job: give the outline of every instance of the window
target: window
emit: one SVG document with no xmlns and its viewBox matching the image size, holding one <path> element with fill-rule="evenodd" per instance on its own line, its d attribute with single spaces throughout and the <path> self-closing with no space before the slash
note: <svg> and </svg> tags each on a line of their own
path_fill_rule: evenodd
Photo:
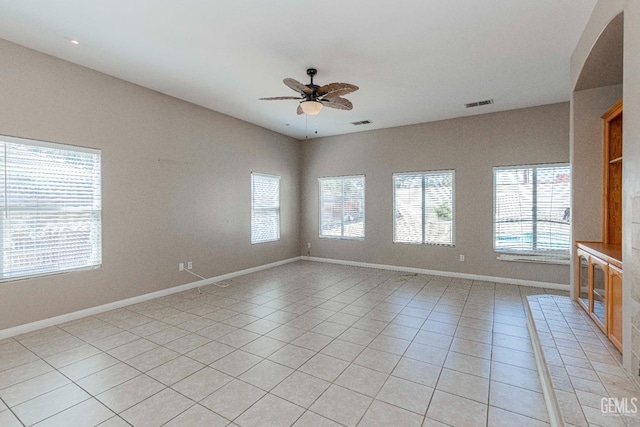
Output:
<svg viewBox="0 0 640 427">
<path fill-rule="evenodd" d="M 348 239 L 364 239 L 365 235 L 365 175 L 351 176 L 319 178 L 320 208 L 320 233 L 320 237 Z"/>
<path fill-rule="evenodd" d="M 0 136 L 0 239 L 3 251 L 0 260 L 0 280 L 22 278 L 99 266 L 101 262 L 101 154 L 99 150 Z"/>
<path fill-rule="evenodd" d="M 397 173 L 393 175 L 394 185 L 394 243 L 443 245 L 454 246 L 454 226 L 455 222 L 454 201 L 454 170 L 443 171 L 404 173 Z"/>
<path fill-rule="evenodd" d="M 507 167 L 494 168 L 494 247 L 497 252 L 519 255 L 530 255 L 529 259 L 525 257 L 499 257 L 504 259 L 551 261 L 568 258 L 571 241 L 570 236 L 570 205 L 571 197 L 570 166 L 566 164 Z"/>
<path fill-rule="evenodd" d="M 280 240 L 280 177 L 276 176 L 257 173 L 251 173 L 251 243 L 253 244 Z"/>
</svg>

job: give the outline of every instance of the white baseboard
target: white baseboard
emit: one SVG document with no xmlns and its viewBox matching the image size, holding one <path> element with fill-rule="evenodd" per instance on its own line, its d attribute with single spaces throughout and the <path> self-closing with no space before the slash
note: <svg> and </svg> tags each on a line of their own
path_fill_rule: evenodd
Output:
<svg viewBox="0 0 640 427">
<path fill-rule="evenodd" d="M 354 266 L 441 276 L 502 283 L 537 287 L 567 291 L 570 289 L 570 285 L 508 278 L 434 270 L 360 262 L 314 257 L 301 256 L 234 272 L 219 276 L 197 281 L 142 295 L 49 318 L 6 329 L 0 330 L 0 340 L 22 334 L 71 321 L 134 304 L 165 296 L 237 277 L 301 260 Z"/>
<path fill-rule="evenodd" d="M 302 256 L 301 260 L 330 263 L 360 267 L 373 268 L 414 273 L 475 280 L 509 284 L 567 291 L 570 291 L 570 284 L 565 284 L 553 283 L 510 278 L 481 275 L 464 273 L 445 271 L 398 266 L 370 263 L 323 258 Z"/>
<path fill-rule="evenodd" d="M 0 330 L 0 340 L 11 337 L 71 321 L 134 304 L 196 288 L 248 274 L 275 267 L 297 261 L 302 257 L 295 257 L 280 261 L 234 272 L 169 288 L 154 292 L 130 298 L 61 315 L 29 323 L 6 329 Z"/>
</svg>

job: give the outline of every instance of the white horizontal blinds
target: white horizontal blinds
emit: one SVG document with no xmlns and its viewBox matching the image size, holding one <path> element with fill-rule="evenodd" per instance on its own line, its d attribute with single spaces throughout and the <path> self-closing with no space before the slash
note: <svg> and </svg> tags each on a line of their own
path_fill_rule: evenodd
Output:
<svg viewBox="0 0 640 427">
<path fill-rule="evenodd" d="M 447 245 L 454 245 L 454 171 L 439 171 L 435 172 L 394 174 L 394 242 L 399 243 Z"/>
<path fill-rule="evenodd" d="M 40 145 L 17 143 L 15 138 L 0 138 L 3 156 L 0 174 L 2 178 L 0 192 L 2 214 L 0 232 L 3 251 L 1 273 L 2 279 L 33 276 L 101 265 L 101 154 L 95 150 L 78 150 L 73 147 L 48 143 Z"/>
<path fill-rule="evenodd" d="M 566 165 L 552 165 L 548 166 L 531 166 L 508 168 L 498 168 L 494 170 L 495 190 L 495 250 L 505 252 L 544 253 L 562 252 L 567 253 L 570 247 L 570 167 Z"/>
<path fill-rule="evenodd" d="M 424 191 L 424 243 L 439 245 L 454 245 L 454 171 L 425 172 L 423 181 Z"/>
<path fill-rule="evenodd" d="M 536 167 L 536 232 L 535 249 L 539 251 L 569 251 L 571 246 L 570 229 L 571 184 L 570 180 L 571 172 L 569 166 L 564 165 L 560 166 Z"/>
<path fill-rule="evenodd" d="M 423 240 L 423 174 L 394 174 L 394 242 L 401 243 L 422 244 Z"/>
<path fill-rule="evenodd" d="M 363 175 L 356 177 L 347 177 L 343 178 L 343 237 L 356 238 L 365 238 L 365 220 L 364 216 L 365 212 L 365 191 L 364 187 L 365 183 Z"/>
<path fill-rule="evenodd" d="M 349 176 L 345 177 L 319 178 L 320 206 L 320 237 L 348 238 L 361 239 L 365 237 L 365 176 Z"/>
<path fill-rule="evenodd" d="M 251 173 L 251 243 L 261 243 L 265 242 L 276 241 L 280 239 L 280 177 L 276 176 L 256 173 Z"/>
<path fill-rule="evenodd" d="M 319 180 L 320 204 L 320 236 L 329 237 L 341 237 L 343 233 L 342 226 L 342 181 L 339 177 L 334 179 L 328 178 L 322 178 Z"/>
<path fill-rule="evenodd" d="M 494 216 L 495 226 L 495 251 L 531 251 L 533 247 L 533 199 L 534 195 L 533 168 L 523 167 L 521 168 L 496 169 L 494 174 L 495 186 L 495 212 Z"/>
</svg>

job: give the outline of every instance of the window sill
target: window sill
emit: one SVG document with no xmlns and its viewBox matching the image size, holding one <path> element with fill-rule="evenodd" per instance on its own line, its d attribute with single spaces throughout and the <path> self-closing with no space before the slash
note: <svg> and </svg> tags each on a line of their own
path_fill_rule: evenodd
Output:
<svg viewBox="0 0 640 427">
<path fill-rule="evenodd" d="M 102 263 L 94 265 L 86 266 L 72 269 L 55 271 L 47 272 L 39 274 L 28 275 L 20 276 L 15 276 L 3 278 L 0 278 L 0 284 L 11 283 L 11 282 L 27 280 L 43 278 L 53 276 L 66 274 L 85 271 L 93 270 L 102 268 Z"/>
<path fill-rule="evenodd" d="M 332 236 L 326 236 L 320 235 L 319 237 L 320 239 L 335 240 L 345 240 L 350 241 L 348 240 L 355 241 L 363 241 L 366 239 L 363 237 L 352 237 Z"/>
<path fill-rule="evenodd" d="M 251 241 L 251 245 L 257 245 L 265 243 L 269 243 L 276 242 L 280 241 L 280 238 L 277 239 L 269 240 L 260 241 L 252 242 Z"/>
<path fill-rule="evenodd" d="M 570 265 L 570 258 L 568 257 L 549 256 L 541 255 L 513 254 L 498 254 L 497 260 L 502 261 L 515 262 L 536 263 L 543 264 L 566 265 Z"/>
<path fill-rule="evenodd" d="M 455 243 L 453 244 L 437 243 L 427 243 L 411 242 L 407 242 L 393 241 L 393 244 L 397 244 L 414 246 L 435 247 L 451 248 L 455 248 Z"/>
</svg>

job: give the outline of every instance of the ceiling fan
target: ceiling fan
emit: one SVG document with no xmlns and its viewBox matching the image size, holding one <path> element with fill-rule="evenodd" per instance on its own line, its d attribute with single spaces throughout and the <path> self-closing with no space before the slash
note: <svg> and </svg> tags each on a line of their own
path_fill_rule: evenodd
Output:
<svg viewBox="0 0 640 427">
<path fill-rule="evenodd" d="M 285 85 L 299 93 L 299 97 L 289 96 L 258 98 L 261 100 L 300 100 L 297 110 L 298 115 L 305 113 L 309 115 L 317 115 L 324 106 L 342 110 L 350 110 L 354 107 L 350 101 L 340 96 L 351 93 L 359 89 L 357 86 L 347 83 L 331 83 L 321 86 L 315 85 L 313 79 L 317 72 L 315 68 L 308 68 L 307 73 L 310 78 L 310 84 L 305 85 L 292 78 L 285 78 L 283 81 Z"/>
</svg>

